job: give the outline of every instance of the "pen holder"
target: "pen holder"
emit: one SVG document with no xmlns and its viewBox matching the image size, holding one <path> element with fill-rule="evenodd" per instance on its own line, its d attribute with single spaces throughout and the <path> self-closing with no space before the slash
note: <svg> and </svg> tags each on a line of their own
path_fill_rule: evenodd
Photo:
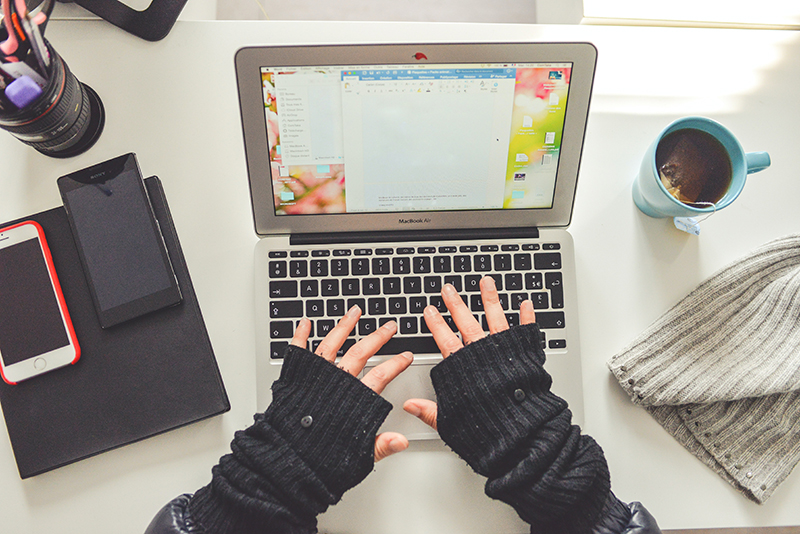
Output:
<svg viewBox="0 0 800 534">
<path fill-rule="evenodd" d="M 86 151 L 94 144 L 102 132 L 105 121 L 105 111 L 101 100 L 94 90 L 79 81 L 70 70 L 66 63 L 47 41 L 47 47 L 51 58 L 47 73 L 46 82 L 41 95 L 25 107 L 16 111 L 0 113 L 0 126 L 24 143 L 29 145 L 44 155 L 57 158 L 73 157 Z"/>
</svg>

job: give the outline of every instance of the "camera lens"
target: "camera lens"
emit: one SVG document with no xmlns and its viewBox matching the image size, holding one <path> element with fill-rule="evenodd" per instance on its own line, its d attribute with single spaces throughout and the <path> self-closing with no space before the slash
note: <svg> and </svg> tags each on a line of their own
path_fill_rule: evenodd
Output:
<svg viewBox="0 0 800 534">
<path fill-rule="evenodd" d="M 0 126 L 11 133 L 21 141 L 33 147 L 41 153 L 52 157 L 63 158 L 75 156 L 86 151 L 95 143 L 103 129 L 105 118 L 105 112 L 100 98 L 90 87 L 78 81 L 65 62 L 48 43 L 51 59 L 49 78 L 41 96 L 28 106 L 10 114 L 0 114 Z"/>
</svg>

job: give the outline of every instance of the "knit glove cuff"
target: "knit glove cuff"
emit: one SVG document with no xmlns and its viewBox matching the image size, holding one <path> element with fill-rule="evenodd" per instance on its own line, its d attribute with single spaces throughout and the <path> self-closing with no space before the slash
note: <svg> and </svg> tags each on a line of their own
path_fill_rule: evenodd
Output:
<svg viewBox="0 0 800 534">
<path fill-rule="evenodd" d="M 340 498 L 343 493 L 363 480 L 372 470 L 374 463 L 374 442 L 378 430 L 392 408 L 391 404 L 355 377 L 309 351 L 291 345 L 287 351 L 280 378 L 272 385 L 273 399 L 265 414 L 266 421 L 283 437 L 296 453 L 324 482 L 329 489 Z"/>
<path fill-rule="evenodd" d="M 567 409 L 567 402 L 550 392 L 552 379 L 542 366 L 546 357 L 540 345 L 539 326 L 532 324 L 516 327 L 481 339 L 466 346 L 441 362 L 431 370 L 431 376 L 438 402 L 438 430 L 442 439 L 478 473 L 488 477 L 497 477 L 508 471 L 516 461 L 514 452 L 523 449 L 535 429 Z"/>
<path fill-rule="evenodd" d="M 195 494 L 190 506 L 193 516 L 207 531 L 219 534 L 264 532 L 286 534 L 316 532 L 316 516 L 340 500 L 344 492 L 359 483 L 371 472 L 374 462 L 374 442 L 377 431 L 391 409 L 391 405 L 356 378 L 320 357 L 291 345 L 286 353 L 280 377 L 272 386 L 273 400 L 265 413 L 257 415 L 255 423 L 244 431 L 237 432 L 231 445 L 232 453 L 223 457 L 213 471 L 212 483 Z"/>
</svg>

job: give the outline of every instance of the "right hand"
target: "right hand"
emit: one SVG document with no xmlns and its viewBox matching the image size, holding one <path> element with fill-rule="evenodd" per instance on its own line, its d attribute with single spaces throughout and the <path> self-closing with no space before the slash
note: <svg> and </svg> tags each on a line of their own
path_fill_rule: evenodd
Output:
<svg viewBox="0 0 800 534">
<path fill-rule="evenodd" d="M 442 289 L 443 300 L 461 335 L 461 339 L 453 332 L 435 306 L 428 306 L 424 311 L 424 318 L 444 358 L 448 358 L 452 354 L 465 346 L 486 336 L 482 327 L 451 284 L 446 284 Z M 494 279 L 488 275 L 480 280 L 480 291 L 490 335 L 509 329 L 508 322 L 501 304 Z M 434 401 L 423 399 L 410 399 L 402 406 L 406 412 L 416 416 L 435 430 L 437 429 L 438 406 Z M 532 301 L 524 300 L 520 307 L 520 324 L 528 324 L 536 322 Z"/>
</svg>

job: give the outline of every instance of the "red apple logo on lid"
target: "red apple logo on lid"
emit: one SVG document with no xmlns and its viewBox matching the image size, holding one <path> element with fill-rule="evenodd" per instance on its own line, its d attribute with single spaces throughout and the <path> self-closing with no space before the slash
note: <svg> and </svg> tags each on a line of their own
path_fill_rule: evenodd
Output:
<svg viewBox="0 0 800 534">
<path fill-rule="evenodd" d="M 426 55 L 423 53 L 419 52 L 413 55 L 413 57 L 417 60 L 426 60 L 428 59 Z"/>
</svg>

